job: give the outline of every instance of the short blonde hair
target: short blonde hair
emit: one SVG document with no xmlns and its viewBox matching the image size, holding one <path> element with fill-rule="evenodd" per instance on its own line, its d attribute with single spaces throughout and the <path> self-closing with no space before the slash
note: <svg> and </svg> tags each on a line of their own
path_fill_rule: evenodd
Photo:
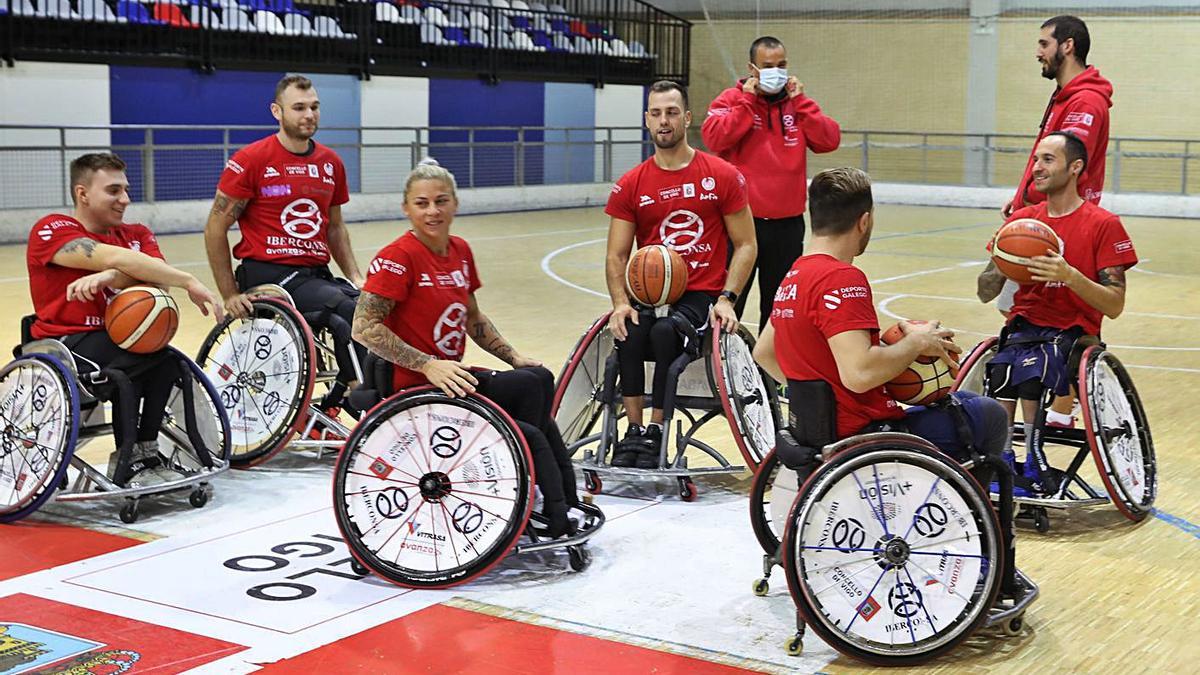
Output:
<svg viewBox="0 0 1200 675">
<path fill-rule="evenodd" d="M 422 180 L 439 180 L 449 187 L 450 194 L 457 202 L 456 181 L 453 174 L 441 165 L 433 157 L 426 157 L 419 162 L 408 175 L 403 192 L 403 199 L 406 204 L 412 184 Z"/>
</svg>

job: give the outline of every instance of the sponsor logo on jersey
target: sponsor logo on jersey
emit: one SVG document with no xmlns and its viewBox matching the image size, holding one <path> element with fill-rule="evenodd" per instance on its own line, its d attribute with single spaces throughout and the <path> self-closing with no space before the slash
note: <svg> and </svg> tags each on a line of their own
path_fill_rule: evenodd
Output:
<svg viewBox="0 0 1200 675">
<path fill-rule="evenodd" d="M 265 179 L 280 177 L 280 173 L 272 166 L 267 166 L 264 172 L 263 177 Z"/>
<path fill-rule="evenodd" d="M 52 236 L 52 230 L 53 224 L 44 226 L 37 231 L 37 235 L 40 239 L 44 241 L 48 241 Z"/>
<path fill-rule="evenodd" d="M 1067 114 L 1064 120 L 1064 125 L 1080 124 L 1086 126 L 1091 126 L 1094 121 L 1094 116 L 1091 114 L 1083 112 L 1073 112 Z"/>
<path fill-rule="evenodd" d="M 288 196 L 292 194 L 292 190 L 290 184 L 274 184 L 270 185 L 265 185 L 260 188 L 260 194 L 264 197 L 273 197 Z"/>
<path fill-rule="evenodd" d="M 434 326 L 433 339 L 436 346 L 443 354 L 449 357 L 456 357 L 462 355 L 465 342 L 465 325 L 467 309 L 464 304 L 455 302 L 449 305 L 443 312 Z"/>
<path fill-rule="evenodd" d="M 334 168 L 332 162 L 325 162 L 323 167 L 325 174 L 329 176 L 333 176 L 333 170 Z"/>
<path fill-rule="evenodd" d="M 307 164 L 308 175 L 313 178 L 319 178 L 319 173 L 317 165 L 313 164 Z"/>
<path fill-rule="evenodd" d="M 380 257 L 376 257 L 370 264 L 367 271 L 372 275 L 382 271 L 387 271 L 398 276 L 404 275 L 407 271 L 405 266 L 392 260 Z"/>
<path fill-rule="evenodd" d="M 838 289 L 834 289 L 822 296 L 825 308 L 831 310 L 835 310 L 839 308 L 843 300 Z M 795 299 L 796 290 L 795 285 L 791 285 L 791 299 Z"/>
<path fill-rule="evenodd" d="M 639 199 L 639 207 L 642 207 L 655 204 L 654 200 L 648 195 L 641 195 Z"/>
<path fill-rule="evenodd" d="M 226 168 L 236 174 L 241 174 L 244 172 L 244 168 L 238 163 L 232 159 L 227 161 Z"/>
<path fill-rule="evenodd" d="M 704 224 L 700 216 L 693 212 L 685 209 L 680 209 L 672 212 L 660 223 L 659 235 L 663 244 L 678 252 L 683 253 L 693 248 L 702 238 L 704 231 Z"/>
<path fill-rule="evenodd" d="M 418 282 L 418 286 L 425 287 L 432 287 L 434 284 L 430 277 L 427 273 L 421 273 L 420 278 Z"/>
<path fill-rule="evenodd" d="M 132 240 L 134 241 L 129 242 L 128 247 L 131 250 L 140 252 L 142 248 L 141 242 L 137 240 Z"/>
<path fill-rule="evenodd" d="M 717 200 L 720 198 L 718 196 L 712 193 L 703 193 L 699 196 L 701 201 Z"/>
<path fill-rule="evenodd" d="M 464 288 L 468 286 L 466 276 L 463 271 L 456 270 L 451 272 L 451 277 L 457 287 Z"/>
<path fill-rule="evenodd" d="M 701 187 L 705 190 L 711 191 L 715 189 L 716 183 L 715 179 L 711 176 L 707 176 L 702 179 L 701 183 Z"/>
<path fill-rule="evenodd" d="M 686 183 L 682 185 L 683 193 L 683 197 L 688 198 L 694 197 L 696 193 L 695 186 L 693 183 Z"/>
<path fill-rule="evenodd" d="M 682 193 L 682 186 L 673 186 L 673 187 L 661 189 L 659 192 L 659 201 L 669 201 L 680 197 Z"/>
<path fill-rule="evenodd" d="M 284 230 L 289 234 L 300 239 L 309 239 L 314 237 L 320 232 L 323 221 L 319 206 L 312 199 L 302 198 L 289 203 L 281 212 L 280 221 Z"/>
<path fill-rule="evenodd" d="M 785 126 L 790 128 L 795 126 L 795 119 L 793 115 L 789 114 L 785 114 L 782 119 Z"/>
<path fill-rule="evenodd" d="M 1114 251 L 1117 253 L 1124 253 L 1128 252 L 1133 251 L 1133 243 L 1129 239 L 1117 242 L 1114 245 Z"/>
<path fill-rule="evenodd" d="M 285 165 L 285 173 L 290 176 L 307 176 L 309 172 L 308 169 L 308 165 Z"/>
<path fill-rule="evenodd" d="M 619 194 L 622 190 L 622 188 L 620 184 L 613 184 L 611 191 L 612 194 Z"/>
</svg>

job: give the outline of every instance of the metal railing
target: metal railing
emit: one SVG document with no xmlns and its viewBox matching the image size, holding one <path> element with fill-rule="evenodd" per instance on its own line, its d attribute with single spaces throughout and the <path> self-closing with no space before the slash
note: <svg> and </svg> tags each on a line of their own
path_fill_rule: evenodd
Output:
<svg viewBox="0 0 1200 675">
<path fill-rule="evenodd" d="M 398 192 L 411 168 L 424 156 L 432 155 L 455 174 L 462 188 L 611 182 L 649 155 L 653 148 L 641 127 L 409 127 L 327 127 L 317 137 L 343 157 L 352 192 L 375 193 Z M 268 126 L 149 126 L 45 127 L 0 125 L 0 208 L 69 206 L 68 165 L 73 158 L 88 151 L 111 150 L 126 159 L 133 198 L 144 202 L 212 198 L 224 163 L 241 147 L 276 130 Z M 833 166 L 855 165 L 870 172 L 875 181 L 992 187 L 1014 187 L 1022 174 L 1033 138 L 1025 135 L 844 130 L 841 147 L 832 153 L 810 156 L 809 173 Z M 1199 139 L 1126 138 L 1109 140 L 1106 191 L 1169 194 L 1200 194 L 1200 153 L 1195 152 Z M 688 130 L 696 146 L 701 147 L 698 128 Z"/>
</svg>

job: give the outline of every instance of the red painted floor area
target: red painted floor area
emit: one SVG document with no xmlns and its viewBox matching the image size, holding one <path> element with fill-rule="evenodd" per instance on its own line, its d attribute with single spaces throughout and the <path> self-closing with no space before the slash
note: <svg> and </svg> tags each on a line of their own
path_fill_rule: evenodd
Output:
<svg viewBox="0 0 1200 675">
<path fill-rule="evenodd" d="M 752 672 L 687 657 L 439 605 L 370 629 L 323 647 L 265 667 L 261 672 L 275 674 L 297 674 L 361 672 L 398 674 L 403 673 L 486 673 L 493 675 L 535 673 L 605 674 L 644 673 L 703 675 Z"/>
<path fill-rule="evenodd" d="M 11 524 L 0 525 L 0 580 L 7 579 L 119 550 L 143 543 L 137 540 L 93 531 L 68 525 L 24 520 Z"/>
</svg>

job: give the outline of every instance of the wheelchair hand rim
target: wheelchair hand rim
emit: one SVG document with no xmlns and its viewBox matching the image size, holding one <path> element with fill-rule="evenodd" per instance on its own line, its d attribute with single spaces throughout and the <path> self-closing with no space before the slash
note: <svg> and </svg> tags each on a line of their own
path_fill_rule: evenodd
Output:
<svg viewBox="0 0 1200 675">
<path fill-rule="evenodd" d="M 1092 456 L 1105 487 L 1116 508 L 1127 518 L 1135 522 L 1142 521 L 1149 513 L 1157 495 L 1157 468 L 1151 433 L 1144 409 L 1126 369 L 1117 357 L 1098 344 L 1087 348 L 1080 360 L 1078 377 L 1083 422 Z M 1116 421 L 1109 412 L 1119 411 L 1122 419 Z M 1137 495 L 1139 483 L 1141 495 Z"/>
</svg>

